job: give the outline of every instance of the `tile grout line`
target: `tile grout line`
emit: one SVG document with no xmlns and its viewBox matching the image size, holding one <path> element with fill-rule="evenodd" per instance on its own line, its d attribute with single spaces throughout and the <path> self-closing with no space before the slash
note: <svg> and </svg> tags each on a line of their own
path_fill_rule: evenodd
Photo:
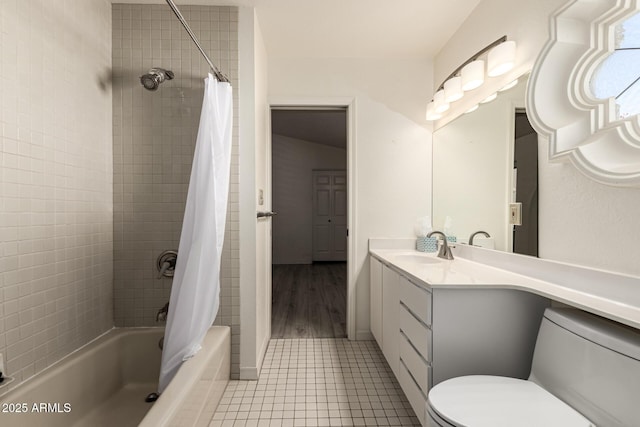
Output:
<svg viewBox="0 0 640 427">
<path fill-rule="evenodd" d="M 231 381 L 228 386 L 209 427 L 295 426 L 420 426 L 419 422 L 385 360 L 375 341 L 349 341 L 345 339 L 272 339 L 268 348 L 260 381 Z"/>
</svg>

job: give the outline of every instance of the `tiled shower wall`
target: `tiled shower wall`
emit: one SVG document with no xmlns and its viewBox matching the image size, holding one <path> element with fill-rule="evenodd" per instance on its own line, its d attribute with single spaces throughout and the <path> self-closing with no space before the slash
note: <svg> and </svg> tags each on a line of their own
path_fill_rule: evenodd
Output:
<svg viewBox="0 0 640 427">
<path fill-rule="evenodd" d="M 156 326 L 156 313 L 169 299 L 172 280 L 168 278 L 157 279 L 156 257 L 166 250 L 177 250 L 178 246 L 195 144 L 208 65 L 167 5 L 147 5 L 113 4 L 113 76 L 114 236 L 114 313 L 116 326 Z M 222 261 L 220 308 L 215 324 L 232 325 L 232 375 L 237 377 L 239 370 L 239 213 L 238 180 L 239 175 L 238 148 L 238 11 L 235 7 L 199 6 L 180 6 L 181 11 L 211 59 L 231 79 L 234 96 L 234 122 L 229 204 Z M 138 78 L 152 67 L 164 68 L 175 72 L 175 79 L 164 82 L 156 92 L 144 90 Z"/>
<path fill-rule="evenodd" d="M 0 353 L 4 354 L 8 374 L 19 381 L 31 376 L 113 326 L 112 296 L 113 255 L 112 238 L 112 157 L 110 72 L 111 64 L 111 6 L 109 0 L 1 0 L 0 5 L 0 171 Z"/>
</svg>

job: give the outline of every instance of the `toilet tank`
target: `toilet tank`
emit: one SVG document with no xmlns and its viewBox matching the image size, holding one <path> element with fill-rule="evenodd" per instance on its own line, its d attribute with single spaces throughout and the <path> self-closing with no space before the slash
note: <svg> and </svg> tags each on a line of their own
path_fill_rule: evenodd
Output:
<svg viewBox="0 0 640 427">
<path fill-rule="evenodd" d="M 640 330 L 629 327 L 576 309 L 562 308 L 547 308 L 542 321 L 535 348 L 530 379 L 573 407 L 598 426 L 640 426 Z"/>
</svg>

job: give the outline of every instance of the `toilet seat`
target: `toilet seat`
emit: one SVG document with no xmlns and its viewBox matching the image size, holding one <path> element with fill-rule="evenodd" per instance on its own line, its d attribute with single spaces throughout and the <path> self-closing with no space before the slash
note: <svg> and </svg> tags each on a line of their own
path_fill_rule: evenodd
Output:
<svg viewBox="0 0 640 427">
<path fill-rule="evenodd" d="M 550 427 L 594 427 L 591 422 L 571 407 L 532 381 L 496 376 L 465 376 L 447 380 L 432 388 L 428 396 L 428 411 L 433 421 L 437 421 L 439 425 L 459 427 L 541 426 Z"/>
</svg>

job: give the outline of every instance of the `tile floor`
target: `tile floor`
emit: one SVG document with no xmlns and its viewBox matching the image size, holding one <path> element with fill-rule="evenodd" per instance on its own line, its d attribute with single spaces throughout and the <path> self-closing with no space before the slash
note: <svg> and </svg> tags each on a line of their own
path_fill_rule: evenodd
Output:
<svg viewBox="0 0 640 427">
<path fill-rule="evenodd" d="M 271 339 L 259 381 L 230 381 L 209 427 L 231 426 L 420 426 L 415 415 L 375 341 L 352 341 L 328 338 L 324 339 Z"/>
</svg>

